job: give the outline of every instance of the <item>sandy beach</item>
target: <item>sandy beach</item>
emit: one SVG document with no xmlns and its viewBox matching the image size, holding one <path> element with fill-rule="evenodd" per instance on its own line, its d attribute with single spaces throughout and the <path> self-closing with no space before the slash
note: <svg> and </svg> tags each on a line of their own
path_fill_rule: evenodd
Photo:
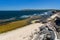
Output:
<svg viewBox="0 0 60 40">
<path fill-rule="evenodd" d="M 30 36 L 32 32 L 33 33 L 35 29 L 39 29 L 37 28 L 43 25 L 44 24 L 36 23 L 35 24 L 31 24 L 26 26 L 25 27 L 16 29 L 2 34 L 0 34 L 0 40 L 28 40 L 29 38 L 29 34 Z"/>
</svg>

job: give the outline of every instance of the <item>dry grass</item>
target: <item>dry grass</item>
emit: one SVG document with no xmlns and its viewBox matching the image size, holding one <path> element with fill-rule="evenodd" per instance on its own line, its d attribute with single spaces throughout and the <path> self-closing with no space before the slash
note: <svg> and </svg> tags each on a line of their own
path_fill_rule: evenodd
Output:
<svg viewBox="0 0 60 40">
<path fill-rule="evenodd" d="M 6 32 L 14 29 L 22 27 L 30 23 L 28 21 L 30 20 L 28 19 L 24 19 L 26 20 L 22 20 L 9 23 L 4 25 L 0 25 L 0 33 Z"/>
</svg>

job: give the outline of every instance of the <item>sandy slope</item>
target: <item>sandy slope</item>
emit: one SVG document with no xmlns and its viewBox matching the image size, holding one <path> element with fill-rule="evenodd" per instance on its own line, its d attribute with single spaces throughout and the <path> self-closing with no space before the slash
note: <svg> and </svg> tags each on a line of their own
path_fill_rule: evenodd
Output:
<svg viewBox="0 0 60 40">
<path fill-rule="evenodd" d="M 39 27 L 44 24 L 36 23 L 34 24 L 32 24 L 25 27 L 14 30 L 6 33 L 0 34 L 0 40 L 28 40 L 29 38 L 29 34 L 30 36 L 32 32 L 33 33 L 35 29 L 38 29 L 38 27 Z"/>
</svg>

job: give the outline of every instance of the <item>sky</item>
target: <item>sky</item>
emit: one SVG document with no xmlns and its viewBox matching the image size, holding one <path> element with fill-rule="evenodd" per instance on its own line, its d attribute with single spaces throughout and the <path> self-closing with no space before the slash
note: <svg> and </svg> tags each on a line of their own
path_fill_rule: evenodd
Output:
<svg viewBox="0 0 60 40">
<path fill-rule="evenodd" d="M 0 0 L 0 10 L 17 10 L 30 9 L 60 9 L 60 0 Z"/>
</svg>

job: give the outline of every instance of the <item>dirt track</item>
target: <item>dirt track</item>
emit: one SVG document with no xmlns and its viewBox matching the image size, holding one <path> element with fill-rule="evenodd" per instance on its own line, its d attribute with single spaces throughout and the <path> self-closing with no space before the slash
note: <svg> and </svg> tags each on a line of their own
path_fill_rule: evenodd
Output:
<svg viewBox="0 0 60 40">
<path fill-rule="evenodd" d="M 29 36 L 30 34 L 31 36 L 31 31 L 33 34 L 34 29 L 36 29 L 42 25 L 44 24 L 36 23 L 34 24 L 33 24 L 26 26 L 22 28 L 17 29 L 6 33 L 0 34 L 0 40 L 28 40 Z"/>
</svg>

